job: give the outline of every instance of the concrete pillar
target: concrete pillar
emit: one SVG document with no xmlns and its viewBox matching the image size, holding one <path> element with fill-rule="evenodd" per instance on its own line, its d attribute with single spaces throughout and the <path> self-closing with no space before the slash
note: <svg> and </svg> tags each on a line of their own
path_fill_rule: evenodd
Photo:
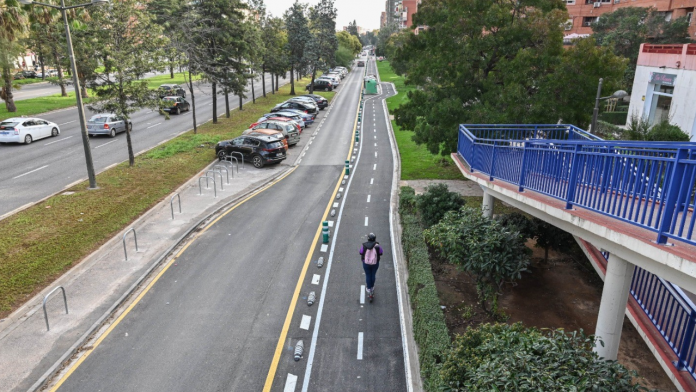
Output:
<svg viewBox="0 0 696 392">
<path fill-rule="evenodd" d="M 493 218 L 494 197 L 488 192 L 484 189 L 483 199 L 482 206 L 482 212 L 484 216 L 488 218 Z"/>
<path fill-rule="evenodd" d="M 607 360 L 616 360 L 621 336 L 623 322 L 627 305 L 628 298 L 634 270 L 634 265 L 621 258 L 611 254 L 609 258 L 604 282 L 596 328 L 595 335 L 601 338 L 604 344 L 603 347 L 598 341 L 594 349 L 599 356 Z"/>
</svg>

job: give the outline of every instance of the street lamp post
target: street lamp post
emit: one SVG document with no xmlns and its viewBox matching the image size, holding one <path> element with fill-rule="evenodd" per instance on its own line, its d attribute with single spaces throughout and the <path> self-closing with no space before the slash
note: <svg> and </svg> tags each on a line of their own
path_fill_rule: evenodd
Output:
<svg viewBox="0 0 696 392">
<path fill-rule="evenodd" d="M 627 92 L 623 90 L 619 90 L 615 92 L 610 96 L 604 97 L 600 97 L 602 89 L 603 79 L 604 78 L 600 78 L 597 91 L 596 98 L 591 125 L 590 132 L 595 133 L 596 131 L 597 120 L 599 108 L 599 101 L 607 99 L 620 99 L 629 96 Z"/>
<path fill-rule="evenodd" d="M 61 0 L 61 6 L 54 5 L 36 2 L 32 0 L 19 0 L 20 3 L 27 5 L 36 4 L 60 10 L 61 12 L 65 27 L 68 52 L 70 60 L 72 77 L 76 96 L 78 113 L 85 156 L 90 189 L 96 189 L 97 187 L 95 172 L 91 151 L 89 137 L 86 126 L 86 121 L 81 92 L 76 66 L 70 31 L 66 11 L 70 9 L 85 7 L 92 5 L 104 4 L 109 2 L 109 0 L 93 0 L 89 3 L 82 4 L 66 7 L 64 0 Z"/>
</svg>

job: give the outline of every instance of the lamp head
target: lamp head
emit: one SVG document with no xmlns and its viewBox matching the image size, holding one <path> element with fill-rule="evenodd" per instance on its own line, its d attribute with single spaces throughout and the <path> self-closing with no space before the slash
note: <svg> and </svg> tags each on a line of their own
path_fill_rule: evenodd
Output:
<svg viewBox="0 0 696 392">
<path fill-rule="evenodd" d="M 622 90 L 619 90 L 615 92 L 612 94 L 611 98 L 620 99 L 625 97 L 629 95 L 626 91 Z"/>
<path fill-rule="evenodd" d="M 20 3 L 24 5 L 29 5 L 33 4 L 33 0 L 18 0 L 19 2 Z"/>
</svg>

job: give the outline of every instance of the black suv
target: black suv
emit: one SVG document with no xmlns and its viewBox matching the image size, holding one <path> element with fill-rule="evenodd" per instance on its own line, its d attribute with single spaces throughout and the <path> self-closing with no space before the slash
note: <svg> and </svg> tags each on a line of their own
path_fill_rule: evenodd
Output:
<svg viewBox="0 0 696 392">
<path fill-rule="evenodd" d="M 159 98 L 162 98 L 172 96 L 178 96 L 184 98 L 186 97 L 186 92 L 180 85 L 172 84 L 162 84 L 158 89 Z"/>
<path fill-rule="evenodd" d="M 260 168 L 269 163 L 279 163 L 286 158 L 284 143 L 277 138 L 272 136 L 258 136 L 244 135 L 231 140 L 221 141 L 216 145 L 216 154 L 221 161 L 233 152 L 242 153 L 244 161 L 250 161 L 256 168 Z M 231 156 L 238 156 L 237 153 Z"/>
<path fill-rule="evenodd" d="M 318 108 L 321 110 L 325 109 L 329 104 L 327 99 L 319 95 L 313 94 L 306 94 L 301 96 L 306 97 L 312 98 L 315 102 Z"/>
<path fill-rule="evenodd" d="M 313 86 L 314 86 L 313 90 L 320 90 L 331 91 L 333 90 L 333 86 L 329 81 L 325 80 L 315 80 Z M 312 84 L 308 84 L 305 89 L 306 91 L 310 91 Z"/>
<path fill-rule="evenodd" d="M 318 110 L 317 106 L 313 106 L 310 104 L 305 104 L 301 102 L 293 101 L 287 101 L 274 107 L 271 111 L 273 113 L 287 109 L 294 109 L 304 111 L 305 113 L 317 115 L 319 110 Z"/>
</svg>

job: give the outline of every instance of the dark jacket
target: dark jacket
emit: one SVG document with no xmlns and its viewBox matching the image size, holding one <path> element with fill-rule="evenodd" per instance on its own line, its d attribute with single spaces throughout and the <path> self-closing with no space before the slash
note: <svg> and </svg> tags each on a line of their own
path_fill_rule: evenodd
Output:
<svg viewBox="0 0 696 392">
<path fill-rule="evenodd" d="M 383 250 L 379 243 L 375 241 L 369 241 L 364 243 L 363 243 L 359 251 L 360 256 L 361 254 L 361 259 L 364 263 L 365 256 L 365 252 L 366 250 L 376 248 L 377 254 L 377 262 L 378 264 L 381 258 L 381 255 L 383 255 Z"/>
</svg>

